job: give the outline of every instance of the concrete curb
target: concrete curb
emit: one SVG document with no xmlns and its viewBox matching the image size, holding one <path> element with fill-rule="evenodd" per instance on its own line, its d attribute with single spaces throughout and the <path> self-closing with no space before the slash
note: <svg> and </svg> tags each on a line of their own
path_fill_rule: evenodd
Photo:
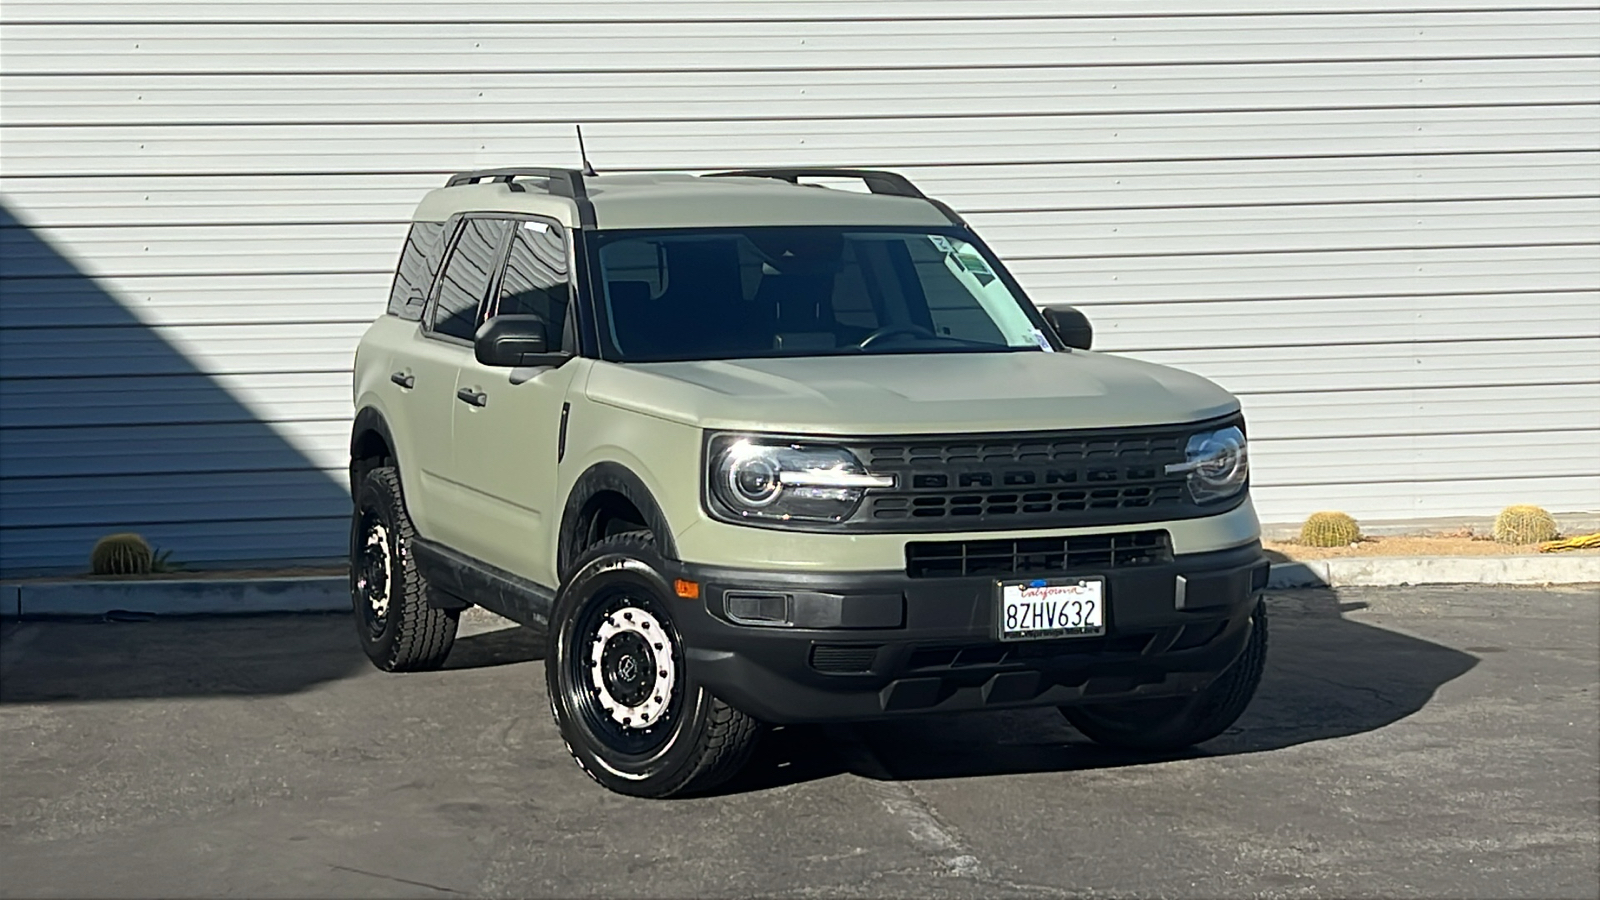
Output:
<svg viewBox="0 0 1600 900">
<path fill-rule="evenodd" d="M 212 615 L 346 611 L 350 603 L 346 576 L 305 576 L 301 577 L 250 579 L 153 579 L 133 581 L 42 581 L 0 585 L 0 618 L 71 616 L 98 617 L 114 612 L 159 615 Z M 1526 585 L 1600 583 L 1600 556 L 1532 556 L 1396 558 L 1346 558 L 1273 564 L 1268 583 L 1269 589 L 1440 584 Z"/>
<path fill-rule="evenodd" d="M 0 585 L 0 617 L 101 616 L 114 612 L 162 615 L 213 615 L 341 611 L 350 609 L 348 579 L 344 576 L 305 576 L 297 577 L 250 579 L 143 579 L 135 581 L 53 581 Z"/>
</svg>

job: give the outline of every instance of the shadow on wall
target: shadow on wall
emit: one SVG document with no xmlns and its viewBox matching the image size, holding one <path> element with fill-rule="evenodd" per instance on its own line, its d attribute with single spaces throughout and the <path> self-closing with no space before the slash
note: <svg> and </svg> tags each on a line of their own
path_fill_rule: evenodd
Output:
<svg viewBox="0 0 1600 900">
<path fill-rule="evenodd" d="M 84 571 L 95 539 L 109 532 L 131 530 L 171 553 L 173 560 L 197 567 L 325 562 L 344 556 L 349 500 L 342 473 L 325 473 L 159 334 L 0 204 L 0 575 L 9 576 Z M 258 376 L 270 388 L 274 374 Z"/>
</svg>

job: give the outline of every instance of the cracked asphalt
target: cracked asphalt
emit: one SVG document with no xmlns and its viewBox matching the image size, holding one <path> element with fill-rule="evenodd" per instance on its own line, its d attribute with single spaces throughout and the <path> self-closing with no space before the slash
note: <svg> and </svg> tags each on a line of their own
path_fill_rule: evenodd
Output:
<svg viewBox="0 0 1600 900">
<path fill-rule="evenodd" d="M 1052 710 L 937 717 L 859 726 L 785 729 L 770 733 L 749 772 L 717 796 L 654 803 L 611 795 L 590 782 L 566 756 L 544 700 L 539 636 L 478 615 L 468 623 L 445 672 L 386 676 L 365 664 L 345 617 L 297 616 L 196 620 L 6 623 L 0 640 L 0 897 L 880 896 L 1260 896 L 1597 897 L 1600 882 L 1600 589 L 1403 588 L 1273 593 L 1271 645 L 1263 689 L 1236 729 L 1180 758 L 1123 757 L 1088 745 Z"/>
</svg>

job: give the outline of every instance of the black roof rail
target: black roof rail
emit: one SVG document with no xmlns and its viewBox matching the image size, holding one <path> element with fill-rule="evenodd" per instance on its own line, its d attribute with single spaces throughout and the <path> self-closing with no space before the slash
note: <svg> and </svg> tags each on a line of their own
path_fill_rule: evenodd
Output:
<svg viewBox="0 0 1600 900">
<path fill-rule="evenodd" d="M 881 170 L 838 168 L 755 168 L 707 173 L 702 177 L 749 177 L 772 178 L 798 185 L 800 177 L 861 179 L 871 193 L 904 197 L 924 200 L 939 210 L 955 225 L 966 229 L 966 224 L 954 210 L 942 201 L 928 197 L 908 179 L 899 173 Z"/>
<path fill-rule="evenodd" d="M 758 177 L 778 179 L 797 185 L 799 177 L 852 178 L 863 180 L 871 193 L 926 199 L 925 195 L 906 178 L 898 173 L 880 170 L 837 168 L 754 168 L 710 173 L 703 177 Z"/>
<path fill-rule="evenodd" d="M 583 174 L 580 170 L 561 168 L 532 168 L 516 167 L 473 171 L 451 175 L 446 184 L 446 188 L 485 181 L 512 184 L 512 190 L 521 190 L 520 186 L 514 186 L 514 180 L 523 177 L 548 179 L 550 193 L 580 199 L 588 196 Z"/>
</svg>

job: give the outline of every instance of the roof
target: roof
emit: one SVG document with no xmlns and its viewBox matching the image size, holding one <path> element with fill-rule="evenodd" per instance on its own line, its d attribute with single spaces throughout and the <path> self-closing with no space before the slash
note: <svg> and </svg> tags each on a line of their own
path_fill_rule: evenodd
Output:
<svg viewBox="0 0 1600 900">
<path fill-rule="evenodd" d="M 571 196 L 566 177 L 570 175 L 592 205 L 597 229 L 675 228 L 762 225 L 949 226 L 951 217 L 900 177 L 882 173 L 864 173 L 879 179 L 874 190 L 886 185 L 913 193 L 867 193 L 794 183 L 777 176 L 698 176 L 679 173 L 637 173 L 583 177 L 566 170 L 553 170 L 550 179 L 537 175 L 508 180 L 507 170 L 487 173 L 464 173 L 451 181 L 482 177 L 490 181 L 456 184 L 429 192 L 420 203 L 413 218 L 422 221 L 440 221 L 461 212 L 502 212 L 546 215 L 572 228 L 578 224 L 578 201 Z M 849 170 L 809 170 L 817 173 Z"/>
</svg>

